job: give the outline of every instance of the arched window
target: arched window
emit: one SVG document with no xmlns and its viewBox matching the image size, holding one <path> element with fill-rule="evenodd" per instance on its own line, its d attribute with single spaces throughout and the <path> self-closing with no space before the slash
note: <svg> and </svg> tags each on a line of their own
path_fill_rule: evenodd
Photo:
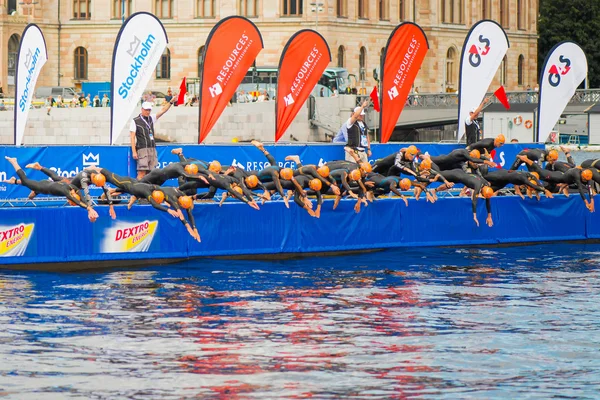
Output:
<svg viewBox="0 0 600 400">
<path fill-rule="evenodd" d="M 518 59 L 518 85 L 522 86 L 523 84 L 524 86 L 524 56 L 521 54 Z"/>
<path fill-rule="evenodd" d="M 281 5 L 282 3 L 282 15 L 287 16 L 299 16 L 303 14 L 303 0 L 282 0 Z"/>
<path fill-rule="evenodd" d="M 155 13 L 156 17 L 164 19 L 172 18 L 173 16 L 173 0 L 155 0 Z"/>
<path fill-rule="evenodd" d="M 161 56 L 161 57 L 156 69 L 156 79 L 170 79 L 170 52 L 167 47 Z"/>
<path fill-rule="evenodd" d="M 399 10 L 399 21 L 401 22 L 405 20 L 405 1 L 403 0 L 399 0 L 398 4 Z"/>
<path fill-rule="evenodd" d="M 506 9 L 506 2 L 503 0 L 499 0 L 499 19 L 500 23 L 504 28 L 508 28 L 508 23 L 509 25 L 508 18 L 508 13 Z"/>
<path fill-rule="evenodd" d="M 202 74 L 202 59 L 203 53 L 205 49 L 205 46 L 201 46 L 198 51 L 197 56 L 198 54 L 198 71 L 197 75 L 199 78 Z"/>
<path fill-rule="evenodd" d="M 337 57 L 337 66 L 343 68 L 345 65 L 345 50 L 344 46 L 340 45 L 338 48 Z"/>
<path fill-rule="evenodd" d="M 76 47 L 74 54 L 74 80 L 88 80 L 88 54 L 87 50 L 83 47 Z"/>
<path fill-rule="evenodd" d="M 448 49 L 446 57 L 445 80 L 446 90 L 455 91 L 457 69 L 456 62 L 456 57 L 457 51 L 452 47 Z"/>
<path fill-rule="evenodd" d="M 501 85 L 505 85 L 506 84 L 507 72 L 507 56 L 505 55 L 501 63 L 500 68 L 500 83 Z"/>
<path fill-rule="evenodd" d="M 238 0 L 239 4 L 239 15 L 250 17 L 258 17 L 258 0 Z M 213 12 L 211 16 L 214 16 L 214 6 L 213 8 Z M 208 0 L 211 2 L 214 4 L 214 0 Z"/>
<path fill-rule="evenodd" d="M 15 83 L 16 69 L 17 57 L 20 40 L 20 36 L 18 34 L 14 34 L 10 36 L 8 43 L 8 78 L 7 76 L 8 81 L 8 85 L 14 85 Z"/>
<path fill-rule="evenodd" d="M 389 20 L 389 0 L 378 0 L 379 21 L 380 20 Z"/>
<path fill-rule="evenodd" d="M 367 57 L 367 53 L 365 47 L 361 47 L 360 49 L 359 60 L 359 80 L 362 81 L 366 81 L 366 67 L 367 67 L 366 63 Z"/>
<path fill-rule="evenodd" d="M 361 19 L 368 19 L 368 0 L 358 0 L 358 18 Z"/>
<path fill-rule="evenodd" d="M 521 30 L 527 29 L 525 27 L 525 17 L 526 13 L 525 6 L 525 0 L 517 0 L 517 27 L 520 31 Z"/>
<path fill-rule="evenodd" d="M 482 19 L 489 19 L 491 18 L 490 11 L 490 0 L 482 0 Z"/>
</svg>

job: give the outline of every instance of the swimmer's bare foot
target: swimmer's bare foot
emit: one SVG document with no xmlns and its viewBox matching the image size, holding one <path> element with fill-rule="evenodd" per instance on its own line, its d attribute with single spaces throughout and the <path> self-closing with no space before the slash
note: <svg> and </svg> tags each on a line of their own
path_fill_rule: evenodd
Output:
<svg viewBox="0 0 600 400">
<path fill-rule="evenodd" d="M 172 155 L 173 154 L 178 155 L 182 154 L 182 148 L 175 148 L 171 150 Z"/>
<path fill-rule="evenodd" d="M 263 145 L 260 141 L 256 140 L 252 140 L 251 143 L 253 145 L 262 151 L 264 151 L 265 150 Z"/>
<path fill-rule="evenodd" d="M 26 165 L 26 168 L 32 169 L 41 170 L 42 166 L 38 163 L 40 162 L 34 162 L 36 163 L 31 163 Z"/>
<path fill-rule="evenodd" d="M 28 199 L 31 200 L 37 196 L 37 193 L 34 191 L 30 191 L 32 192 L 28 195 Z"/>
</svg>

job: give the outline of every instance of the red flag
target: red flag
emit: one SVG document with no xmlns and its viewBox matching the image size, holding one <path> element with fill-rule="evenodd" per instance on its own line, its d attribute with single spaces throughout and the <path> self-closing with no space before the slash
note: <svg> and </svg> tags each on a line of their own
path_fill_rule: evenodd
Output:
<svg viewBox="0 0 600 400">
<path fill-rule="evenodd" d="M 203 142 L 231 99 L 261 50 L 263 49 L 263 42 L 261 34 L 255 24 L 247 18 L 239 16 L 230 16 L 219 21 L 212 29 L 207 39 L 201 63 L 202 67 L 199 97 L 199 143 Z"/>
<path fill-rule="evenodd" d="M 309 29 L 305 29 L 297 32 L 290 38 L 285 47 L 280 58 L 276 100 L 275 138 L 276 142 L 281 138 L 302 107 L 324 72 L 331 60 L 330 50 L 326 40 L 317 32 Z"/>
<path fill-rule="evenodd" d="M 406 102 L 409 93 L 429 47 L 427 39 L 422 29 L 414 23 L 404 22 L 395 28 L 388 40 L 383 57 L 382 70 L 381 91 L 382 95 L 380 101 L 381 110 L 380 115 L 381 143 L 387 143 L 391 136 Z"/>
<path fill-rule="evenodd" d="M 504 88 L 505 87 L 501 86 L 493 93 L 496 97 L 503 105 L 507 110 L 510 109 L 510 105 Z"/>
<path fill-rule="evenodd" d="M 370 98 L 372 99 L 373 107 L 375 111 L 380 112 L 379 98 L 378 93 L 377 86 L 375 86 L 373 90 L 370 94 Z"/>
<path fill-rule="evenodd" d="M 187 93 L 186 84 L 186 78 L 184 77 L 180 85 L 180 89 L 177 100 L 176 105 L 179 105 L 177 106 L 184 104 L 185 93 L 186 94 Z"/>
</svg>

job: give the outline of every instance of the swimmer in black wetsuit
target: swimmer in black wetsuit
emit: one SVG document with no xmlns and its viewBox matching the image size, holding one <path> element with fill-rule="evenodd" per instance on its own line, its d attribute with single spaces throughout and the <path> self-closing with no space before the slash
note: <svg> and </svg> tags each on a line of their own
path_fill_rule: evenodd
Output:
<svg viewBox="0 0 600 400">
<path fill-rule="evenodd" d="M 518 169 L 524 162 L 524 156 L 528 159 L 537 163 L 548 162 L 552 163 L 558 160 L 558 153 L 556 150 L 536 149 L 525 149 L 518 153 L 515 160 L 509 169 L 514 170 Z M 531 165 L 527 162 L 528 166 Z"/>
<path fill-rule="evenodd" d="M 253 145 L 261 151 L 265 156 L 270 164 L 270 166 L 263 169 L 259 171 L 246 171 L 251 175 L 255 175 L 259 180 L 263 184 L 267 182 L 274 182 L 278 193 L 279 193 L 282 198 L 285 196 L 279 180 L 279 172 L 281 169 L 278 164 L 274 158 L 264 147 L 262 143 L 256 140 L 252 140 L 251 143 Z"/>
<path fill-rule="evenodd" d="M 16 158 L 5 156 L 5 158 L 14 168 L 20 179 L 20 182 L 14 177 L 8 180 L 4 181 L 6 183 L 23 185 L 36 193 L 58 196 L 64 196 L 72 203 L 88 211 L 88 217 L 91 222 L 95 222 L 98 217 L 97 212 L 89 205 L 77 195 L 77 188 L 65 182 L 56 182 L 47 180 L 37 181 L 29 179 L 19 165 Z"/>
<path fill-rule="evenodd" d="M 322 165 L 320 168 L 315 165 L 303 165 L 298 155 L 291 155 L 284 158 L 287 160 L 293 161 L 296 163 L 297 169 L 293 170 L 294 176 L 305 175 L 313 179 L 317 179 L 321 181 L 321 183 L 327 187 L 331 187 L 332 192 L 336 195 L 340 195 L 340 190 L 334 181 L 328 179 L 330 171 L 329 167 L 326 165 Z"/>
<path fill-rule="evenodd" d="M 446 155 L 436 156 L 430 156 L 431 161 L 437 165 L 440 171 L 449 170 L 460 168 L 467 162 L 471 162 L 475 164 L 486 164 L 495 167 L 495 163 L 488 160 L 481 160 L 479 151 L 474 150 L 470 151 L 466 149 L 456 149 Z"/>
<path fill-rule="evenodd" d="M 491 161 L 491 156 L 490 154 L 493 150 L 502 146 L 505 142 L 505 138 L 503 134 L 499 134 L 496 138 L 488 138 L 480 140 L 467 146 L 466 148 L 468 151 L 477 150 L 481 153 L 481 157 Z"/>
<path fill-rule="evenodd" d="M 202 181 L 206 184 L 209 184 L 204 175 L 208 170 L 203 167 L 188 161 L 185 162 L 171 163 L 163 168 L 157 169 L 159 168 L 153 169 L 141 179 L 139 181 L 142 183 L 154 184 L 159 186 L 165 183 L 167 180 L 177 178 L 190 178 L 190 174 L 186 170 L 186 166 L 193 166 L 193 172 L 195 170 L 194 179 Z"/>
<path fill-rule="evenodd" d="M 376 196 L 384 195 L 391 192 L 400 197 L 404 200 L 406 206 L 408 206 L 408 201 L 406 197 L 398 190 L 400 178 L 396 176 L 386 176 L 376 173 L 372 172 L 367 174 L 365 178 L 365 185 L 373 188 L 374 194 Z"/>
<path fill-rule="evenodd" d="M 75 177 L 71 178 L 62 177 L 55 172 L 39 164 L 39 161 L 26 165 L 26 168 L 36 169 L 48 176 L 55 182 L 63 182 L 68 183 L 78 189 L 78 191 L 83 190 L 85 202 L 93 207 L 93 203 L 89 193 L 89 187 L 90 180 L 98 187 L 102 189 L 109 205 L 109 214 L 112 219 L 116 219 L 116 215 L 113 204 L 113 200 L 105 184 L 105 179 L 99 179 L 96 176 L 97 172 L 91 168 L 87 168 L 77 174 Z M 32 200 L 36 194 L 33 190 L 29 197 Z"/>
<path fill-rule="evenodd" d="M 523 185 L 533 189 L 536 191 L 545 193 L 547 198 L 553 198 L 552 193 L 548 190 L 538 184 L 539 175 L 537 178 L 531 173 L 524 171 L 514 171 L 502 169 L 499 169 L 489 172 L 486 165 L 480 168 L 480 169 L 484 178 L 489 182 L 495 194 L 501 189 L 509 184 L 513 184 L 517 195 L 524 199 L 524 197 L 520 190 L 519 186 Z"/>
<path fill-rule="evenodd" d="M 477 199 L 480 193 L 485 199 L 486 203 L 487 215 L 486 222 L 489 227 L 493 227 L 493 222 L 491 212 L 491 206 L 490 199 L 493 195 L 493 190 L 489 186 L 484 179 L 476 175 L 467 173 L 461 169 L 454 169 L 452 170 L 440 171 L 446 180 L 455 183 L 460 183 L 471 189 L 472 189 L 472 204 L 473 218 L 478 227 L 479 226 L 479 222 L 477 218 L 476 211 Z"/>
</svg>

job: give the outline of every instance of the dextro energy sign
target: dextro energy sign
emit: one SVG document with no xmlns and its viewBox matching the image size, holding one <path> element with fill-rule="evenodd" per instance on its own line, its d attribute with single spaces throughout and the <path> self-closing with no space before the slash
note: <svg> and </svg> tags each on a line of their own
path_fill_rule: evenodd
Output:
<svg viewBox="0 0 600 400">
<path fill-rule="evenodd" d="M 22 256 L 26 251 L 34 230 L 34 223 L 29 224 L 22 223 L 10 226 L 0 225 L 0 257 L 7 257 Z"/>
<path fill-rule="evenodd" d="M 139 252 L 146 252 L 150 248 L 156 231 L 158 226 L 158 221 L 145 221 L 134 223 L 117 223 L 116 226 L 105 229 L 100 249 L 104 253 Z"/>
</svg>

